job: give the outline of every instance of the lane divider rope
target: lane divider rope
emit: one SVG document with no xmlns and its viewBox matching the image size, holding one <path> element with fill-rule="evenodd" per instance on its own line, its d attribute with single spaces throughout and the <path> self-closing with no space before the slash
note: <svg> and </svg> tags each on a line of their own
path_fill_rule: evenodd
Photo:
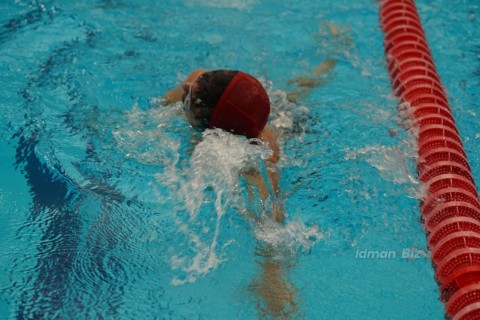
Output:
<svg viewBox="0 0 480 320">
<path fill-rule="evenodd" d="M 424 222 L 436 280 L 440 287 L 440 296 L 445 305 L 447 316 L 455 320 L 480 319 L 480 205 L 477 191 L 458 130 L 431 54 L 414 0 L 382 0 L 380 4 L 380 15 L 381 25 L 385 35 L 384 42 L 387 64 L 393 89 L 400 102 L 408 106 L 407 112 L 418 129 L 418 172 L 420 180 L 425 184 L 427 193 L 420 206 L 422 217 Z"/>
</svg>

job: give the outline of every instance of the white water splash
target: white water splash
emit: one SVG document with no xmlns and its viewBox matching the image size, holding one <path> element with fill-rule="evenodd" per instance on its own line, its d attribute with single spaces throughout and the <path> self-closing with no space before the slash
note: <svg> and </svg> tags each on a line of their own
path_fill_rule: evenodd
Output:
<svg viewBox="0 0 480 320">
<path fill-rule="evenodd" d="M 364 160 L 377 169 L 385 180 L 392 181 L 397 184 L 402 184 L 415 181 L 415 179 L 408 170 L 407 163 L 408 156 L 404 151 L 395 146 L 372 145 L 374 146 L 367 146 L 363 148 L 359 148 L 346 154 L 345 159 L 348 160 L 356 160 L 360 158 Z"/>
<path fill-rule="evenodd" d="M 126 157 L 133 159 L 142 164 L 155 165 L 171 165 L 176 163 L 180 142 L 171 138 L 171 132 L 165 131 L 165 125 L 171 118 L 178 117 L 178 107 L 164 107 L 154 108 L 148 111 L 143 111 L 135 104 L 131 111 L 125 115 L 128 117 L 112 132 L 117 146 L 120 150 L 124 152 Z M 160 122 L 154 121 L 156 119 L 162 120 Z"/>
<path fill-rule="evenodd" d="M 317 225 L 307 226 L 297 215 L 293 220 L 289 221 L 284 225 L 279 224 L 272 219 L 264 219 L 261 223 L 257 224 L 254 231 L 257 239 L 271 247 L 272 247 L 284 254 L 290 255 L 295 255 L 299 253 L 308 253 L 315 243 L 324 238 L 326 234 L 320 231 Z"/>
<path fill-rule="evenodd" d="M 173 278 L 172 284 L 179 285 L 188 282 L 192 282 L 214 269 L 225 259 L 221 255 L 222 250 L 218 250 L 218 237 L 221 227 L 221 220 L 228 208 L 236 208 L 241 201 L 238 181 L 241 171 L 247 168 L 256 166 L 260 160 L 268 157 L 271 153 L 270 149 L 261 142 L 257 145 L 252 144 L 243 137 L 233 135 L 219 129 L 207 130 L 203 133 L 202 140 L 196 147 L 190 159 L 190 166 L 184 172 L 177 176 L 182 176 L 186 179 L 180 184 L 180 188 L 177 194 L 178 199 L 183 205 L 183 209 L 188 212 L 188 219 L 184 219 L 178 214 L 176 221 L 180 231 L 184 234 L 190 243 L 189 254 L 185 255 L 175 253 L 171 258 L 172 267 L 183 272 L 185 276 Z M 215 218 L 215 225 L 212 232 L 204 225 L 199 228 L 193 228 L 203 219 L 208 219 L 208 215 Z M 200 217 L 201 213 L 207 209 L 206 217 L 205 213 Z M 204 231 L 199 234 L 198 229 L 202 229 Z M 234 240 L 228 240 L 228 244 Z"/>
<path fill-rule="evenodd" d="M 190 170 L 188 182 L 182 188 L 180 196 L 190 194 L 185 201 L 190 213 L 192 220 L 197 214 L 199 209 L 198 205 L 203 197 L 203 190 L 207 188 L 212 188 L 218 197 L 215 203 L 216 212 L 220 217 L 225 213 L 225 209 L 229 203 L 231 194 L 238 186 L 238 178 L 241 170 L 251 166 L 255 167 L 258 166 L 258 160 L 268 158 L 272 152 L 267 145 L 260 141 L 257 141 L 258 145 L 251 144 L 250 141 L 242 137 L 234 135 L 219 129 L 207 130 L 203 133 L 203 139 L 195 148 L 195 150 L 190 160 Z"/>
<path fill-rule="evenodd" d="M 374 145 L 356 149 L 352 151 L 347 151 L 345 158 L 347 160 L 361 160 L 365 161 L 378 170 L 380 175 L 384 180 L 392 182 L 399 185 L 404 185 L 407 187 L 409 196 L 418 199 L 422 199 L 424 191 L 420 182 L 417 177 L 415 172 L 412 172 L 408 165 L 410 161 L 416 162 L 417 157 L 416 146 L 416 137 L 410 135 L 398 145 L 394 146 Z"/>
<path fill-rule="evenodd" d="M 150 196 L 172 208 L 167 214 L 171 214 L 177 230 L 178 238 L 169 250 L 171 268 L 178 273 L 170 282 L 174 285 L 180 285 L 194 281 L 214 270 L 227 259 L 224 253 L 226 248 L 235 240 L 219 236 L 222 226 L 222 218 L 229 209 L 244 212 L 247 200 L 239 180 L 242 170 L 261 167 L 264 160 L 271 155 L 271 151 L 265 143 L 256 140 L 254 145 L 244 137 L 234 135 L 218 129 L 204 131 L 200 142 L 196 144 L 190 158 L 184 159 L 185 153 L 182 149 L 188 142 L 180 140 L 186 138 L 188 123 L 181 118 L 181 104 L 174 104 L 169 106 L 160 106 L 146 111 L 134 106 L 113 132 L 113 136 L 117 146 L 127 157 L 145 165 L 157 166 L 162 169 L 155 175 L 156 185 L 151 185 Z M 259 241 L 282 248 L 291 254 L 308 251 L 323 235 L 316 226 L 307 226 L 298 219 L 281 225 L 267 219 L 254 227 L 255 235 Z M 262 80 L 272 103 L 270 122 L 278 134 L 280 147 L 284 138 L 301 139 L 309 112 L 308 108 L 289 102 L 284 91 L 274 90 L 271 82 Z M 151 172 L 140 172 L 140 176 L 147 176 Z M 285 160 L 281 160 L 280 166 L 285 165 Z"/>
</svg>

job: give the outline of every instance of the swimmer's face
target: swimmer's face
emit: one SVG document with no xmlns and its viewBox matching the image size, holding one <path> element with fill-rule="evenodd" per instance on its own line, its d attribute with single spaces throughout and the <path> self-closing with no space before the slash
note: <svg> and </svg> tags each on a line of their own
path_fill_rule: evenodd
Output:
<svg viewBox="0 0 480 320">
<path fill-rule="evenodd" d="M 183 109 L 184 109 L 186 116 L 191 125 L 197 128 L 201 127 L 201 122 L 198 120 L 192 107 L 198 88 L 198 79 L 208 70 L 202 69 L 192 72 L 186 80 L 182 82 L 181 86 L 183 91 L 182 94 Z"/>
</svg>

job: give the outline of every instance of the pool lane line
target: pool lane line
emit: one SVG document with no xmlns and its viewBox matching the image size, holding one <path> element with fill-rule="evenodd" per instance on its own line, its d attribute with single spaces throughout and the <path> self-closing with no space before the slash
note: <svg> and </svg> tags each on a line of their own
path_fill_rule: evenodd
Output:
<svg viewBox="0 0 480 320">
<path fill-rule="evenodd" d="M 444 89 L 434 63 L 414 0 L 382 0 L 380 4 L 380 20 L 384 35 L 384 44 L 388 70 L 390 74 L 393 89 L 400 102 L 407 106 L 407 112 L 418 131 L 418 171 L 420 180 L 425 184 L 427 193 L 423 199 L 420 208 L 426 231 L 436 279 L 440 287 L 441 298 L 445 305 L 445 313 L 454 320 L 478 319 L 480 312 L 480 205 L 477 191 L 458 130 Z"/>
</svg>

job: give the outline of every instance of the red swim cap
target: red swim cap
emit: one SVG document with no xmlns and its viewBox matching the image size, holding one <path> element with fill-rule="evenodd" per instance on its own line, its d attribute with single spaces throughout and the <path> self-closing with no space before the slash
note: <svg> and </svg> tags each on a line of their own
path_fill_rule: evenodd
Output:
<svg viewBox="0 0 480 320">
<path fill-rule="evenodd" d="M 253 138 L 257 137 L 266 125 L 270 111 L 270 104 L 268 96 L 260 82 L 252 76 L 240 71 L 233 77 L 214 108 L 209 124 L 211 128 L 219 128 L 233 133 L 247 136 L 249 138 Z"/>
</svg>

